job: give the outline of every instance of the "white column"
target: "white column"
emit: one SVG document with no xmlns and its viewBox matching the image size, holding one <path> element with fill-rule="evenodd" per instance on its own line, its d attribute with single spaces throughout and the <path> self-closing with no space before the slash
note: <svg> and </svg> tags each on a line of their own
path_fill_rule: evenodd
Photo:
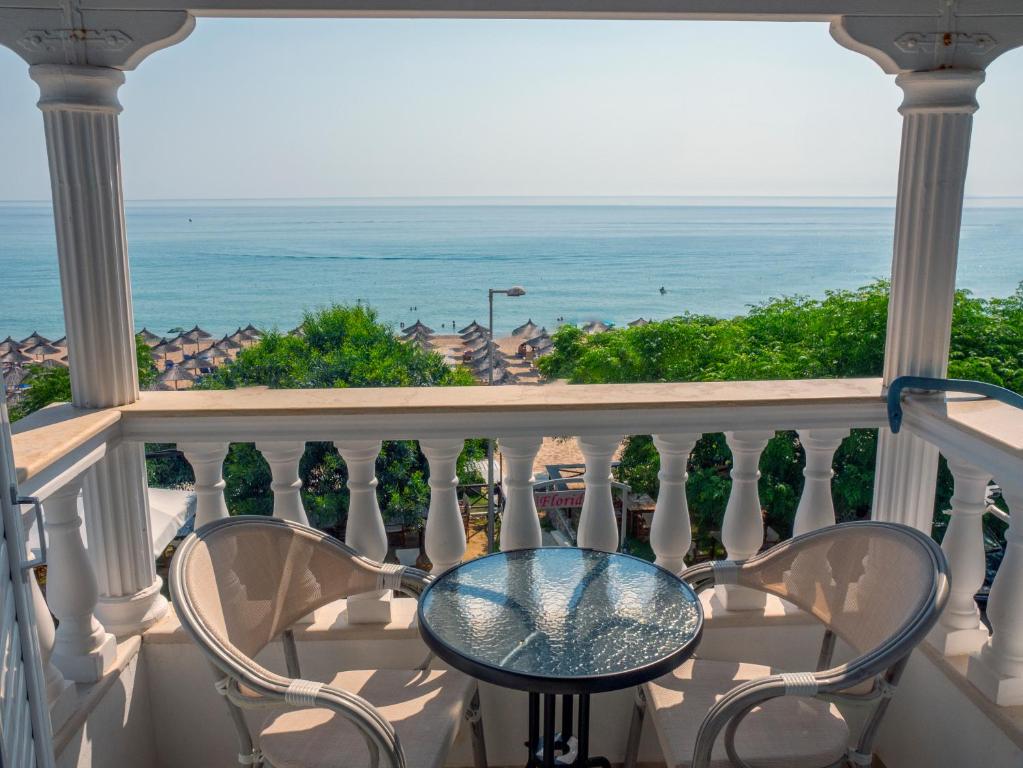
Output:
<svg viewBox="0 0 1023 768">
<path fill-rule="evenodd" d="M 261 441 L 256 443 L 256 447 L 262 454 L 270 466 L 272 478 L 271 488 L 274 496 L 273 516 L 305 525 L 309 525 L 301 496 L 302 483 L 299 474 L 300 462 L 305 450 L 305 442 Z"/>
<path fill-rule="evenodd" d="M 1014 483 L 1010 486 L 998 478 L 1004 497 L 1011 512 L 1011 522 L 1006 534 L 1006 545 L 1004 555 L 990 592 L 987 607 L 987 617 L 991 627 L 991 635 L 979 652 L 970 656 L 966 676 L 990 699 L 1000 706 L 1023 705 L 1023 602 L 1020 598 L 1020 590 L 1023 583 L 1023 485 Z"/>
<path fill-rule="evenodd" d="M 950 519 L 942 543 L 942 549 L 948 561 L 951 578 L 949 599 L 937 625 L 929 633 L 928 640 L 945 655 L 963 655 L 979 650 L 987 640 L 988 632 L 981 622 L 975 596 L 983 584 L 986 571 L 986 557 L 983 534 L 982 519 L 987 507 L 987 486 L 991 477 L 990 473 L 960 459 L 948 456 L 948 465 L 954 479 L 954 493 L 951 499 Z"/>
<path fill-rule="evenodd" d="M 936 71 L 903 73 L 895 81 L 904 90 L 902 141 L 897 196 L 892 278 L 885 349 L 884 380 L 887 384 L 900 375 L 946 376 L 964 185 L 966 175 L 976 91 L 985 78 L 982 71 L 946 69 Z M 905 431 L 895 435 L 883 428 L 879 434 L 873 506 L 874 519 L 904 523 L 929 533 L 932 521 L 938 457 L 937 447 Z"/>
<path fill-rule="evenodd" d="M 655 563 L 675 573 L 681 572 L 685 567 L 684 559 L 692 545 L 692 530 L 686 494 L 687 468 L 688 459 L 700 435 L 689 433 L 663 433 L 653 436 L 653 441 L 660 457 L 660 466 L 658 474 L 659 488 L 650 534 L 650 544 L 656 556 Z"/>
<path fill-rule="evenodd" d="M 585 459 L 585 494 L 577 534 L 577 543 L 579 547 L 615 552 L 619 545 L 619 532 L 613 505 L 611 482 L 611 466 L 614 454 L 622 440 L 621 434 L 577 437 L 577 443 Z"/>
<path fill-rule="evenodd" d="M 542 444 L 542 436 L 499 437 L 499 449 L 505 460 L 502 482 L 505 493 L 504 507 L 501 524 L 500 547 L 502 551 L 541 547 L 542 535 L 533 490 L 533 464 Z"/>
<path fill-rule="evenodd" d="M 832 466 L 835 453 L 843 441 L 850 433 L 850 429 L 808 429 L 797 431 L 805 453 L 806 461 L 803 473 L 805 478 L 804 485 L 794 520 L 793 535 L 797 536 L 827 526 L 832 525 L 836 522 L 831 483 L 834 473 Z"/>
<path fill-rule="evenodd" d="M 225 482 L 222 475 L 222 469 L 229 447 L 228 442 L 195 442 L 193 443 L 178 443 L 178 447 L 192 467 L 195 478 L 196 507 L 195 516 L 195 529 L 199 528 L 206 524 L 229 516 L 224 494 Z"/>
<path fill-rule="evenodd" d="M 457 492 L 457 460 L 463 448 L 463 439 L 431 439 L 419 441 L 420 447 L 429 464 L 429 482 L 431 494 L 425 532 L 425 551 L 433 566 L 432 573 L 440 574 L 461 562 L 466 549 L 465 532 Z"/>
<path fill-rule="evenodd" d="M 725 432 L 726 440 L 732 453 L 731 488 L 722 526 L 722 540 L 729 560 L 745 560 L 757 553 L 763 544 L 764 526 L 758 487 L 760 456 L 767 443 L 775 435 L 773 431 Z M 757 610 L 765 606 L 765 596 L 761 593 L 739 587 L 728 586 L 717 588 L 716 593 L 728 610 Z"/>
<path fill-rule="evenodd" d="M 131 403 L 138 398 L 133 315 L 120 169 L 117 90 L 124 81 L 123 72 L 113 68 L 70 65 L 35 64 L 29 72 L 40 88 L 39 106 L 44 117 L 73 403 L 81 407 L 106 407 Z M 161 617 L 168 610 L 153 561 L 145 469 L 140 446 L 121 445 L 102 459 L 86 481 L 84 503 L 92 543 L 90 553 L 98 573 L 101 601 L 97 612 L 118 635 L 141 631 Z"/>
<path fill-rule="evenodd" d="M 376 494 L 377 480 L 375 476 L 375 464 L 382 447 L 381 440 L 348 440 L 334 442 L 347 466 L 348 473 L 349 505 L 345 535 L 346 543 L 371 560 L 382 562 L 387 554 L 387 537 Z"/>
<path fill-rule="evenodd" d="M 97 681 L 112 667 L 116 656 L 116 640 L 94 616 L 99 596 L 96 577 L 80 536 L 81 520 L 79 516 L 77 499 L 82 486 L 81 478 L 77 478 L 46 498 L 44 509 L 45 528 L 48 544 L 47 590 L 50 609 L 59 622 L 55 637 L 53 662 L 67 679 L 84 683 Z"/>
</svg>

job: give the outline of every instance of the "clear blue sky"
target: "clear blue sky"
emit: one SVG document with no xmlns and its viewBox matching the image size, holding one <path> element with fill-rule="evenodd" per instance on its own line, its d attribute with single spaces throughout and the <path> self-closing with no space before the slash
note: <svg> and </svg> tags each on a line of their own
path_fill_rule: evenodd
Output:
<svg viewBox="0 0 1023 768">
<path fill-rule="evenodd" d="M 874 63 L 833 43 L 824 24 L 744 23 L 384 20 L 200 20 L 190 39 L 143 62 L 121 91 L 123 173 L 128 199 L 190 198 L 481 195 L 890 195 L 894 192 L 899 142 L 899 88 Z M 1014 51 L 993 64 L 979 93 L 968 194 L 1023 196 L 1023 51 Z M 22 60 L 0 47 L 0 139 L 4 153 L 0 200 L 49 198 L 41 115 L 34 105 L 38 94 Z"/>
</svg>

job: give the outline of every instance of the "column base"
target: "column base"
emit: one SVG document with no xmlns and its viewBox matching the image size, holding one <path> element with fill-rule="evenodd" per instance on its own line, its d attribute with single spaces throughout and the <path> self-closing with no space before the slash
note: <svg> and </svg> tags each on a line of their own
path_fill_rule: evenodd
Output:
<svg viewBox="0 0 1023 768">
<path fill-rule="evenodd" d="M 94 614 L 107 631 L 118 637 L 122 637 L 141 633 L 154 624 L 167 613 L 169 606 L 168 602 L 161 593 L 162 579 L 158 577 L 154 583 L 147 588 L 135 594 L 123 596 L 100 596 Z"/>
<path fill-rule="evenodd" d="M 117 645 L 115 637 L 105 632 L 105 636 L 97 648 L 84 655 L 61 655 L 59 642 L 51 660 L 64 676 L 68 680 L 80 683 L 90 683 L 97 682 L 114 666 L 117 652 Z"/>
<path fill-rule="evenodd" d="M 970 656 L 967 666 L 967 679 L 989 699 L 999 706 L 1010 706 L 1023 705 L 1023 677 L 1013 677 L 1007 676 L 992 668 L 982 653 L 978 652 Z"/>
<path fill-rule="evenodd" d="M 51 728 L 51 732 L 57 732 L 62 725 L 66 723 L 77 707 L 78 700 L 76 688 L 72 682 L 62 678 L 57 686 L 53 686 L 54 690 L 47 690 Z"/>
<path fill-rule="evenodd" d="M 763 611 L 766 605 L 766 593 L 744 587 L 733 585 L 715 585 L 715 597 L 726 611 Z"/>
<path fill-rule="evenodd" d="M 391 602 L 393 598 L 393 590 L 385 589 L 349 596 L 347 600 L 347 618 L 349 624 L 385 624 L 390 622 L 392 614 L 391 607 Z"/>
<path fill-rule="evenodd" d="M 957 629 L 936 625 L 927 636 L 927 642 L 945 656 L 954 656 L 967 655 L 979 652 L 989 638 L 989 632 L 981 625 L 974 628 Z"/>
</svg>

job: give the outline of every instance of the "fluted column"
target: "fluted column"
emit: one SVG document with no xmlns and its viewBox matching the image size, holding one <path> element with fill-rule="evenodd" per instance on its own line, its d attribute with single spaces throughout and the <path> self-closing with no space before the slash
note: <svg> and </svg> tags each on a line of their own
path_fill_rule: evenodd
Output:
<svg viewBox="0 0 1023 768">
<path fill-rule="evenodd" d="M 542 543 L 542 534 L 533 491 L 533 464 L 542 444 L 542 438 L 537 436 L 522 437 L 504 437 L 499 439 L 500 451 L 505 460 L 502 480 L 505 496 L 500 535 L 500 549 L 504 551 L 519 549 L 540 547 Z"/>
<path fill-rule="evenodd" d="M 832 468 L 834 455 L 844 439 L 850 435 L 850 429 L 809 429 L 797 431 L 805 453 L 804 485 L 794 520 L 793 535 L 797 536 L 830 525 L 834 525 L 836 521 L 831 483 L 834 473 Z"/>
<path fill-rule="evenodd" d="M 195 516 L 195 529 L 201 528 L 205 524 L 230 516 L 224 495 L 225 482 L 222 473 L 223 463 L 229 448 L 229 442 L 196 442 L 194 443 L 178 443 L 178 448 L 192 467 L 195 478 L 196 507 Z"/>
<path fill-rule="evenodd" d="M 962 655 L 979 650 L 988 639 L 988 632 L 981 622 L 975 596 L 983 584 L 986 572 L 986 557 L 983 533 L 982 519 L 987 507 L 987 486 L 991 477 L 990 473 L 958 458 L 948 456 L 948 465 L 954 479 L 954 491 L 951 501 L 950 519 L 942 542 L 942 549 L 947 559 L 951 576 L 949 598 L 937 625 L 929 633 L 928 640 L 945 655 Z"/>
<path fill-rule="evenodd" d="M 983 71 L 946 69 L 936 71 L 903 73 L 895 81 L 904 90 L 902 140 L 897 195 L 893 263 L 885 351 L 884 378 L 886 385 L 902 374 L 944 378 L 947 368 L 961 217 L 973 116 L 978 106 L 974 94 L 984 79 Z M 932 521 L 938 457 L 937 447 L 904 430 L 897 435 L 883 428 L 879 435 L 873 505 L 873 518 L 907 524 L 929 533 Z"/>
<path fill-rule="evenodd" d="M 419 441 L 420 447 L 429 464 L 429 483 L 431 490 L 430 502 L 424 536 L 426 554 L 433 565 L 432 573 L 440 574 L 461 562 L 466 549 L 465 533 L 457 492 L 457 460 L 463 448 L 463 439 L 431 439 Z"/>
<path fill-rule="evenodd" d="M 94 615 L 99 596 L 96 577 L 81 538 L 77 499 L 82 486 L 81 478 L 77 478 L 47 498 L 43 507 L 48 546 L 47 591 L 50 609 L 59 622 L 55 636 L 53 662 L 66 678 L 78 682 L 96 682 L 113 665 L 116 654 L 116 642 Z"/>
<path fill-rule="evenodd" d="M 270 466 L 272 478 L 271 488 L 274 496 L 273 516 L 305 525 L 309 524 L 301 496 L 302 483 L 299 476 L 300 462 L 305 451 L 305 442 L 260 441 L 256 443 L 256 447 L 262 454 Z"/>
<path fill-rule="evenodd" d="M 774 435 L 772 431 L 725 432 L 726 440 L 732 453 L 731 488 L 722 526 L 722 540 L 729 560 L 745 560 L 757 553 L 763 544 L 764 526 L 758 486 L 760 457 L 767 443 Z M 717 593 L 728 610 L 755 610 L 764 607 L 766 597 L 761 593 L 739 587 L 728 586 L 718 588 Z"/>
<path fill-rule="evenodd" d="M 688 459 L 700 435 L 689 433 L 663 433 L 653 436 L 653 441 L 660 457 L 660 466 L 658 474 L 659 487 L 650 534 L 650 544 L 656 556 L 655 563 L 675 573 L 681 572 L 685 567 L 684 559 L 692 544 L 692 530 L 686 494 L 687 468 Z"/>
<path fill-rule="evenodd" d="M 972 655 L 968 661 L 967 676 L 989 699 L 1002 706 L 1023 705 L 1023 602 L 1020 598 L 1020 591 L 1023 584 L 1023 485 L 1014 482 L 1011 486 L 998 477 L 1003 494 L 1011 513 L 1011 522 L 1006 533 L 1005 552 L 989 595 L 986 614 L 991 627 L 991 634 L 979 652 Z"/>
<path fill-rule="evenodd" d="M 116 94 L 125 77 L 119 69 L 76 65 L 35 64 L 29 72 L 38 85 L 45 128 L 73 403 L 81 407 L 107 407 L 132 403 L 139 395 L 132 303 L 120 167 L 118 118 L 121 108 Z M 92 545 L 89 552 L 99 578 L 100 602 L 96 612 L 118 635 L 141 631 L 161 617 L 167 609 L 153 560 L 145 469 L 141 446 L 126 444 L 114 449 L 98 463 L 86 482 L 84 501 Z"/>
<path fill-rule="evenodd" d="M 345 535 L 346 543 L 363 555 L 375 561 L 383 561 L 387 552 L 387 542 L 386 533 L 376 494 L 377 480 L 375 476 L 375 465 L 383 444 L 377 440 L 348 440 L 334 442 L 346 464 L 348 472 L 349 505 Z"/>
<path fill-rule="evenodd" d="M 577 546 L 612 552 L 617 551 L 619 544 L 619 532 L 613 505 L 611 482 L 611 466 L 614 454 L 623 439 L 621 435 L 601 435 L 576 438 L 585 461 L 585 493 L 577 533 Z"/>
</svg>

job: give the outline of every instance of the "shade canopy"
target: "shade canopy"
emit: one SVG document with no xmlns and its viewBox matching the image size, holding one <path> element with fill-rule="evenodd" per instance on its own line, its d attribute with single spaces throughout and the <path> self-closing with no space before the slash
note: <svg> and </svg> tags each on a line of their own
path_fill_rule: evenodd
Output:
<svg viewBox="0 0 1023 768">
<path fill-rule="evenodd" d="M 151 347 L 158 345 L 162 341 L 161 337 L 151 332 L 145 327 L 137 334 L 141 336 L 144 342 Z"/>
<path fill-rule="evenodd" d="M 50 344 L 51 341 L 37 332 L 36 330 L 31 335 L 20 342 L 22 348 L 32 347 L 38 344 Z"/>
<path fill-rule="evenodd" d="M 21 343 L 17 341 L 9 336 L 0 343 L 0 355 L 3 355 L 13 351 L 20 351 L 21 347 Z"/>
<path fill-rule="evenodd" d="M 222 350 L 235 349 L 233 350 L 241 349 L 242 345 L 232 337 L 225 336 L 213 346 Z"/>
<path fill-rule="evenodd" d="M 153 347 L 152 352 L 162 355 L 166 355 L 182 351 L 182 347 L 177 344 L 170 341 L 168 341 Z"/>
<path fill-rule="evenodd" d="M 591 334 L 604 332 L 610 330 L 611 326 L 599 320 L 595 320 L 583 324 L 582 329 L 585 333 Z"/>
<path fill-rule="evenodd" d="M 202 339 L 208 339 L 213 338 L 213 335 L 200 328 L 197 324 L 187 333 L 197 338 Z"/>
<path fill-rule="evenodd" d="M 195 381 L 195 376 L 187 370 L 181 366 L 174 366 L 160 376 L 160 381 L 164 382 L 179 381 Z"/>
<path fill-rule="evenodd" d="M 44 357 L 50 355 L 62 354 L 65 351 L 48 343 L 40 343 L 33 346 L 23 349 L 23 352 L 28 355 L 35 357 Z"/>
<path fill-rule="evenodd" d="M 526 336 L 528 337 L 533 335 L 538 331 L 539 327 L 530 319 L 524 324 L 519 326 L 512 331 L 512 336 Z"/>
<path fill-rule="evenodd" d="M 210 361 L 205 361 L 198 358 L 190 358 L 177 366 L 170 370 L 184 369 L 190 371 L 199 370 L 205 368 L 209 368 L 213 367 Z"/>
<path fill-rule="evenodd" d="M 470 324 L 463 328 L 458 331 L 459 334 L 462 335 L 469 333 L 476 330 L 486 330 L 484 326 L 482 326 L 474 319 Z"/>
<path fill-rule="evenodd" d="M 34 362 L 32 358 L 23 353 L 19 350 L 12 350 L 12 351 L 2 355 L 0 355 L 0 364 L 11 365 L 22 365 L 26 363 Z"/>
<path fill-rule="evenodd" d="M 651 321 L 642 317 L 640 317 L 628 323 L 629 327 L 639 327 L 644 326 L 650 324 Z"/>
<path fill-rule="evenodd" d="M 413 325 L 409 326 L 402 330 L 402 335 L 406 337 L 406 338 L 414 334 L 421 333 L 429 334 L 431 335 L 435 333 L 434 329 L 427 326 L 418 319 Z"/>
</svg>

